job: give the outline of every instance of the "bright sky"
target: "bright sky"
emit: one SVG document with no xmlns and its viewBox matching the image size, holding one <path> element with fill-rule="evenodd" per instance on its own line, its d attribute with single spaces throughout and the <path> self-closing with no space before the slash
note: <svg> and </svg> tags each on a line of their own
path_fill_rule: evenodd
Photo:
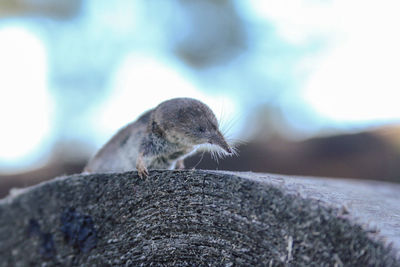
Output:
<svg viewBox="0 0 400 267">
<path fill-rule="evenodd" d="M 252 2 L 251 11 L 260 19 L 274 22 L 279 35 L 286 40 L 294 44 L 303 44 L 313 38 L 320 36 L 328 38 L 330 46 L 323 52 L 311 60 L 307 59 L 299 65 L 306 65 L 311 71 L 309 78 L 301 90 L 302 99 L 323 119 L 346 124 L 354 123 L 373 124 L 390 121 L 400 121 L 400 110 L 399 106 L 400 92 L 400 36 L 399 32 L 400 18 L 399 14 L 400 6 L 400 1 L 396 0 L 367 1 L 363 0 L 344 0 L 324 1 L 302 0 L 283 0 L 267 1 L 260 0 Z"/>
</svg>

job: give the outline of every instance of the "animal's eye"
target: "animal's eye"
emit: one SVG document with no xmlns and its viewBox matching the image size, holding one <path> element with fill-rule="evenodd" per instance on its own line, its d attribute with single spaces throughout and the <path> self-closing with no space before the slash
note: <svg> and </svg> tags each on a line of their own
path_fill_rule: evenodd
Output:
<svg viewBox="0 0 400 267">
<path fill-rule="evenodd" d="M 205 128 L 201 126 L 199 126 L 198 129 L 198 131 L 202 133 L 205 132 Z"/>
</svg>

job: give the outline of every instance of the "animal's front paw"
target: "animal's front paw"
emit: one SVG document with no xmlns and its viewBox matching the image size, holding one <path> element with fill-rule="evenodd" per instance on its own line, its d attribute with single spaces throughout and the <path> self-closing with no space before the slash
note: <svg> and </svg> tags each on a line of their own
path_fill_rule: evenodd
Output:
<svg viewBox="0 0 400 267">
<path fill-rule="evenodd" d="M 148 177 L 149 173 L 144 163 L 143 159 L 143 155 L 141 154 L 139 154 L 136 164 L 136 168 L 138 172 L 139 177 L 143 179 L 146 179 L 144 178 Z"/>
<path fill-rule="evenodd" d="M 139 177 L 142 179 L 144 179 L 148 177 L 149 173 L 146 167 L 142 166 L 143 167 L 139 167 L 137 168 Z"/>
<path fill-rule="evenodd" d="M 183 169 L 185 168 L 184 161 L 185 160 L 181 159 L 177 161 L 175 167 L 175 169 Z"/>
</svg>

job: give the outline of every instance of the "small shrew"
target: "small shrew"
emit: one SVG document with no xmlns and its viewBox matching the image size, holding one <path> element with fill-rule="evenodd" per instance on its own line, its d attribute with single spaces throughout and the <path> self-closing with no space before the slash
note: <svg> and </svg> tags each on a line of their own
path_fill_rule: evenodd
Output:
<svg viewBox="0 0 400 267">
<path fill-rule="evenodd" d="M 198 145 L 205 144 L 214 144 L 226 153 L 231 154 L 232 149 L 219 129 L 218 122 L 214 114 L 208 106 L 197 100 L 189 98 L 175 98 L 161 103 L 156 107 L 146 112 L 135 121 L 124 127 L 105 144 L 89 162 L 83 171 L 90 173 L 103 172 L 118 172 L 134 170 L 138 170 L 139 176 L 145 178 L 148 174 L 148 169 L 171 169 L 176 167 L 183 168 L 183 162 L 184 158 L 193 152 Z"/>
</svg>

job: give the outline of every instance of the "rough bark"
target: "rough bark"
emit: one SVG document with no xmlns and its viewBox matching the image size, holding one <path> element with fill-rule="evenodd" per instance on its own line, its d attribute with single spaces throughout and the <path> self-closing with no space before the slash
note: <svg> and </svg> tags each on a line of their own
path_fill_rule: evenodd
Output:
<svg viewBox="0 0 400 267">
<path fill-rule="evenodd" d="M 260 177 L 255 180 L 240 174 L 205 171 L 152 171 L 146 180 L 139 179 L 136 172 L 113 174 L 76 175 L 53 180 L 15 194 L 0 202 L 0 250 L 1 266 L 130 266 L 144 265 L 157 266 L 161 265 L 188 266 L 231 266 L 235 265 L 266 266 L 400 266 L 393 249 L 371 236 L 371 232 L 345 217 L 345 211 L 317 200 L 310 199 L 276 184 L 276 178 Z"/>
</svg>

